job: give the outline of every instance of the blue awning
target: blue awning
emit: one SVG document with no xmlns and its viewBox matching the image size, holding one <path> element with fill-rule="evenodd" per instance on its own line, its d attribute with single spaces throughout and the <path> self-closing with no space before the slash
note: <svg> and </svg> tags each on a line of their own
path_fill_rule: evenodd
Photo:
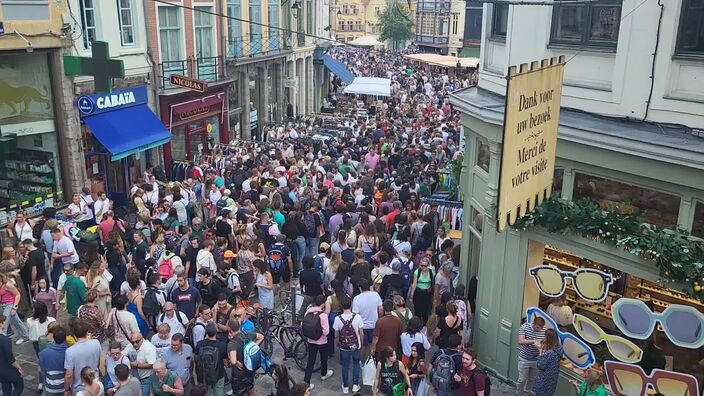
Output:
<svg viewBox="0 0 704 396">
<path fill-rule="evenodd" d="M 354 75 L 348 70 L 344 64 L 338 61 L 333 58 L 328 54 L 324 54 L 323 59 L 324 65 L 334 74 L 338 76 L 341 80 L 347 84 L 351 84 L 354 79 Z"/>
<path fill-rule="evenodd" d="M 138 105 L 85 117 L 82 119 L 97 139 L 110 153 L 113 161 L 119 160 L 132 154 L 165 144 L 170 140 L 171 134 L 151 110 L 145 105 Z"/>
</svg>

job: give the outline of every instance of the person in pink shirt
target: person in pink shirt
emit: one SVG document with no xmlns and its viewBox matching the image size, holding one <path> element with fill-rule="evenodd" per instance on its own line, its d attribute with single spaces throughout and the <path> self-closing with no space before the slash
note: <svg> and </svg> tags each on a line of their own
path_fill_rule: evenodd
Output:
<svg viewBox="0 0 704 396">
<path fill-rule="evenodd" d="M 321 364 L 320 373 L 326 373 L 321 376 L 322 381 L 330 378 L 333 374 L 333 370 L 328 370 L 327 362 L 328 358 L 327 338 L 330 330 L 328 315 L 325 311 L 325 307 L 327 298 L 323 295 L 318 295 L 315 299 L 315 303 L 308 308 L 303 319 L 302 330 L 302 334 L 307 337 L 308 349 L 308 359 L 304 378 L 304 382 L 309 384 L 309 388 L 313 389 L 314 385 L 310 383 L 316 360 L 316 355 L 320 354 Z M 314 340 L 310 335 L 320 336 Z M 314 321 L 317 318 L 319 325 Z"/>
<path fill-rule="evenodd" d="M 364 159 L 364 163 L 367 168 L 371 169 L 375 169 L 378 164 L 380 157 L 376 152 L 376 151 L 372 149 L 365 155 Z"/>
</svg>

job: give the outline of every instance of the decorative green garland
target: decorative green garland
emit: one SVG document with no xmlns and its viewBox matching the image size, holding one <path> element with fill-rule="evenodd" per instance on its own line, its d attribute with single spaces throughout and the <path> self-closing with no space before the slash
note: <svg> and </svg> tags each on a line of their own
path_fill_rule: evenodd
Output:
<svg viewBox="0 0 704 396">
<path fill-rule="evenodd" d="M 524 230 L 531 226 L 541 226 L 549 232 L 565 235 L 574 234 L 621 248 L 646 260 L 654 261 L 665 281 L 685 284 L 683 292 L 704 302 L 702 287 L 704 283 L 704 244 L 698 239 L 691 237 L 687 230 L 679 229 L 671 229 L 645 224 L 637 209 L 625 203 L 613 204 L 605 210 L 597 204 L 587 199 L 569 201 L 554 197 L 545 201 L 532 212 L 519 219 L 513 227 Z"/>
</svg>

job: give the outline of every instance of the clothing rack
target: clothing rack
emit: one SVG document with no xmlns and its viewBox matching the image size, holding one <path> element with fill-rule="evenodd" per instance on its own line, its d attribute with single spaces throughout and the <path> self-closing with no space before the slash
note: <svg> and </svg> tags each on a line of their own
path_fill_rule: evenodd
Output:
<svg viewBox="0 0 704 396">
<path fill-rule="evenodd" d="M 461 231 L 463 223 L 463 211 L 464 203 L 457 201 L 451 201 L 443 199 L 423 198 L 422 197 L 420 211 L 423 216 L 428 213 L 430 208 L 430 204 L 435 203 L 438 205 L 438 211 L 442 224 L 446 223 L 450 225 L 450 230 L 456 230 Z"/>
</svg>

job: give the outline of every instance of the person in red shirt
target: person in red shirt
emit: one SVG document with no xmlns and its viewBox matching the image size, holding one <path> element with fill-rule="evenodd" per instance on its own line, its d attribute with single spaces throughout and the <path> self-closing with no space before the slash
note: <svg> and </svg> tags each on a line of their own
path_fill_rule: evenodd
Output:
<svg viewBox="0 0 704 396">
<path fill-rule="evenodd" d="M 462 355 L 462 368 L 460 372 L 454 375 L 454 379 L 459 385 L 456 395 L 459 396 L 484 396 L 485 389 L 488 381 L 487 376 L 477 365 L 476 356 L 476 352 L 471 348 L 465 348 Z"/>
<path fill-rule="evenodd" d="M 400 344 L 400 337 L 403 331 L 403 324 L 401 320 L 392 313 L 395 307 L 393 301 L 388 299 L 383 302 L 384 316 L 378 319 L 375 326 L 371 351 L 372 355 L 376 355 L 376 351 L 380 351 L 388 346 L 398 353 Z"/>
</svg>

